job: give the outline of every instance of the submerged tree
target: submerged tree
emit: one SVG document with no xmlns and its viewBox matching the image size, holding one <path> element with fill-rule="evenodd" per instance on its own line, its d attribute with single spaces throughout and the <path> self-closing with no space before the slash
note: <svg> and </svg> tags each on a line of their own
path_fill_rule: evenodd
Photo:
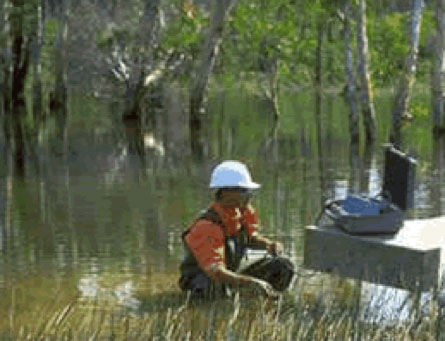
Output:
<svg viewBox="0 0 445 341">
<path fill-rule="evenodd" d="M 123 65 L 124 61 L 122 60 L 119 61 L 125 70 L 119 69 L 123 74 L 126 81 L 126 93 L 125 98 L 126 102 L 124 112 L 124 117 L 139 117 L 142 99 L 146 90 L 160 75 L 160 69 L 163 69 L 162 65 L 154 66 L 156 49 L 158 47 L 160 30 L 160 21 L 159 17 L 160 11 L 160 0 L 151 1 L 147 0 L 144 5 L 144 11 L 139 23 L 139 30 L 136 35 L 137 42 L 142 50 L 142 55 L 132 56 L 132 60 Z"/>
<path fill-rule="evenodd" d="M 42 0 L 35 0 L 33 4 L 33 10 L 35 10 L 36 15 L 32 16 L 30 24 L 31 31 L 30 34 L 30 56 L 32 67 L 32 111 L 35 124 L 38 124 L 42 117 L 43 100 L 42 95 L 42 67 L 41 56 L 44 34 L 45 10 L 46 1 Z"/>
<path fill-rule="evenodd" d="M 54 89 L 50 105 L 55 115 L 58 139 L 61 146 L 61 153 L 66 154 L 68 146 L 68 133 L 67 129 L 68 119 L 68 101 L 67 78 L 67 50 L 68 28 L 68 7 L 67 0 L 60 0 L 56 6 L 56 13 L 58 24 L 58 29 L 55 49 L 54 52 L 54 60 L 55 80 Z"/>
<path fill-rule="evenodd" d="M 352 11 L 351 10 L 351 0 L 346 0 L 344 10 L 344 18 L 343 22 L 344 26 L 344 39 L 345 45 L 344 49 L 345 53 L 345 59 L 346 91 L 345 95 L 350 108 L 349 121 L 350 140 L 352 145 L 358 144 L 359 140 L 359 120 L 358 103 L 357 103 L 355 86 L 356 80 L 354 71 L 353 54 L 352 45 L 351 22 Z"/>
<path fill-rule="evenodd" d="M 315 57 L 315 85 L 320 91 L 323 86 L 322 64 L 323 58 L 322 59 L 323 44 L 325 36 L 326 23 L 322 17 L 317 20 L 316 28 L 317 36 L 317 41 Z"/>
<path fill-rule="evenodd" d="M 4 129 L 6 149 L 10 148 L 12 140 L 11 121 L 11 117 L 10 113 L 11 109 L 11 75 L 12 61 L 11 54 L 10 17 L 10 6 L 11 4 L 9 0 L 1 0 L 1 10 L 0 14 L 1 18 L 1 37 L 0 42 L 1 46 L 0 55 L 1 78 L 2 96 L 2 112 L 4 113 L 3 124 L 3 129 Z"/>
<path fill-rule="evenodd" d="M 359 3 L 357 13 L 357 36 L 358 58 L 358 70 L 360 78 L 361 90 L 361 107 L 365 125 L 366 135 L 366 141 L 371 144 L 376 138 L 377 131 L 375 110 L 373 100 L 372 85 L 369 70 L 369 62 L 370 56 L 369 52 L 367 32 L 366 27 L 367 23 L 366 8 L 366 0 L 360 0 Z"/>
<path fill-rule="evenodd" d="M 141 2 L 132 3 L 128 10 L 135 13 L 134 18 L 118 25 L 114 24 L 99 34 L 100 45 L 108 54 L 106 58 L 107 64 L 113 76 L 124 87 L 124 105 L 122 119 L 130 149 L 138 154 L 143 162 L 147 140 L 143 136 L 150 135 L 150 141 L 155 141 L 154 131 L 156 124 L 156 109 L 162 106 L 162 95 L 164 80 L 175 73 L 183 64 L 186 60 L 177 45 L 171 42 L 175 40 L 172 32 L 179 34 L 178 30 L 172 28 L 178 21 L 178 6 L 173 6 L 164 8 L 162 0 L 145 0 Z M 170 11 L 167 16 L 164 11 Z M 173 49 L 170 45 L 174 45 Z"/>
<path fill-rule="evenodd" d="M 201 56 L 194 77 L 193 84 L 190 95 L 190 128 L 191 148 L 193 153 L 198 157 L 203 156 L 205 152 L 204 147 L 204 143 L 202 133 L 202 113 L 204 109 L 205 98 L 210 75 L 219 52 L 219 48 L 221 43 L 224 26 L 226 19 L 236 4 L 238 0 L 221 0 L 212 2 L 213 7 L 211 12 L 210 25 L 206 39 L 201 50 Z"/>
<path fill-rule="evenodd" d="M 400 146 L 401 142 L 401 132 L 402 118 L 408 114 L 408 108 L 412 89 L 415 79 L 415 74 L 417 66 L 419 39 L 420 41 L 420 32 L 424 2 L 423 0 L 412 0 L 412 2 L 410 36 L 410 48 L 404 71 L 401 76 L 397 93 L 396 92 L 395 100 L 392 112 L 392 127 L 390 139 L 396 146 Z"/>
<path fill-rule="evenodd" d="M 12 9 L 10 15 L 11 28 L 12 56 L 11 111 L 5 115 L 11 115 L 11 122 L 14 145 L 14 159 L 17 175 L 24 176 L 25 159 L 25 151 L 24 130 L 23 123 L 26 116 L 25 95 L 25 81 L 28 70 L 29 57 L 28 42 L 24 34 L 24 25 L 25 5 L 24 0 L 12 0 Z"/>
</svg>

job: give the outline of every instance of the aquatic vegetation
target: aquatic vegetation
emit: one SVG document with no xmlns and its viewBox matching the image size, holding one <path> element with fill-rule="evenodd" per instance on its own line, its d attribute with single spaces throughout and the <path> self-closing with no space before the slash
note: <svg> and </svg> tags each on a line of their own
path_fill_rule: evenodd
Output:
<svg viewBox="0 0 445 341">
<path fill-rule="evenodd" d="M 0 328 L 0 336 L 13 339 L 163 339 L 185 340 L 214 339 L 242 340 L 359 339 L 432 339 L 442 330 L 435 309 L 419 316 L 413 309 L 410 317 L 400 323 L 388 324 L 363 320 L 363 311 L 357 304 L 356 283 L 339 279 L 330 279 L 326 276 L 301 277 L 296 281 L 293 289 L 275 301 L 236 294 L 230 299 L 221 299 L 211 302 L 193 302 L 175 288 L 171 276 L 162 275 L 163 281 L 170 277 L 170 281 L 165 281 L 162 289 L 155 283 L 149 291 L 146 286 L 149 281 L 107 283 L 96 277 L 81 278 L 78 282 L 80 286 L 77 291 L 64 289 L 45 302 L 29 306 L 29 310 L 15 310 L 11 304 L 6 321 Z M 390 301 L 378 299 L 372 308 L 375 313 Z M 138 304 L 126 305 L 125 300 Z"/>
</svg>

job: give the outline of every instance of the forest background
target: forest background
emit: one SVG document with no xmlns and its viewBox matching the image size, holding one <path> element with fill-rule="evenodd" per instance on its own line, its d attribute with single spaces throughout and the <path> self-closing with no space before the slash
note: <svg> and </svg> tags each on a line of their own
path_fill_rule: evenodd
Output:
<svg viewBox="0 0 445 341">
<path fill-rule="evenodd" d="M 132 131 L 130 141 L 140 155 L 144 154 L 147 146 L 156 146 L 154 127 L 172 87 L 182 88 L 180 104 L 188 129 L 188 144 L 193 154 L 200 157 L 209 153 L 205 143 L 205 127 L 211 113 L 205 104 L 209 89 L 238 86 L 248 87 L 265 102 L 272 118 L 270 126 L 275 128 L 280 116 L 279 91 L 311 89 L 321 92 L 333 92 L 344 97 L 349 106 L 348 121 L 352 144 L 359 141 L 359 121 L 364 121 L 364 139 L 368 145 L 379 135 L 397 144 L 402 145 L 400 132 L 405 121 L 433 119 L 435 133 L 443 130 L 444 24 L 444 5 L 442 1 L 366 1 L 362 0 L 314 1 L 279 0 L 274 2 L 225 0 L 217 2 L 184 0 L 118 1 L 45 1 L 1 0 L 2 14 L 0 22 L 0 81 L 2 92 L 2 115 L 6 149 L 12 153 L 18 173 L 23 173 L 26 157 L 44 136 L 52 135 L 59 139 L 62 153 L 67 151 L 67 125 L 69 121 L 69 97 L 80 90 L 96 98 L 120 98 L 125 103 L 121 109 L 122 125 Z M 374 91 L 394 91 L 394 104 L 390 112 L 374 112 Z M 430 103 L 410 103 L 413 86 L 429 90 Z M 378 117 L 392 117 L 391 132 L 377 130 Z"/>
</svg>

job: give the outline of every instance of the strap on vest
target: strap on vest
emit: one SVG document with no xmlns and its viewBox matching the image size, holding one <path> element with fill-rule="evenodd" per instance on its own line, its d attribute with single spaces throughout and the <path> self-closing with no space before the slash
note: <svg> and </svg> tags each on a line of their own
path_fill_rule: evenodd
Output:
<svg viewBox="0 0 445 341">
<path fill-rule="evenodd" d="M 207 210 L 202 211 L 198 217 L 195 221 L 195 223 L 198 221 L 203 219 L 208 220 L 217 225 L 223 229 L 223 232 L 225 232 L 225 227 L 219 215 L 214 209 L 210 208 L 206 209 Z M 182 234 L 182 239 L 184 239 L 189 232 L 191 227 L 188 227 Z"/>
<path fill-rule="evenodd" d="M 246 227 L 242 223 L 240 234 L 236 237 L 226 235 L 226 228 L 219 214 L 211 208 L 208 209 L 201 212 L 201 213 L 195 221 L 195 223 L 203 218 L 212 222 L 223 230 L 224 238 L 224 243 L 226 251 L 226 262 L 227 268 L 235 272 L 240 263 L 242 255 L 244 252 L 245 245 L 249 243 L 249 238 Z M 188 256 L 183 261 L 181 265 L 181 272 L 187 268 L 195 269 L 197 266 L 196 260 L 184 240 L 194 223 L 182 233 L 182 237 L 186 250 L 188 250 Z"/>
<path fill-rule="evenodd" d="M 225 238 L 227 237 L 226 233 L 226 229 L 224 224 L 218 212 L 211 208 L 202 211 L 198 217 L 195 221 L 195 223 L 200 220 L 203 219 L 208 220 L 219 226 L 223 231 Z M 243 223 L 240 230 L 241 234 L 245 233 L 245 240 L 242 241 L 245 243 L 250 243 L 250 237 L 247 232 L 247 229 L 244 223 Z M 191 227 L 195 224 L 193 224 L 185 230 L 181 235 L 183 240 L 187 235 L 190 231 Z"/>
</svg>

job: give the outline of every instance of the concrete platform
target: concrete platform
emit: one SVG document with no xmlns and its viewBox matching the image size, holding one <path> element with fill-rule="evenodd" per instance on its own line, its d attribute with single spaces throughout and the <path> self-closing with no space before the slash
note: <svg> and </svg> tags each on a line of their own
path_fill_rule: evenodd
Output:
<svg viewBox="0 0 445 341">
<path fill-rule="evenodd" d="M 437 288 L 441 280 L 441 270 L 445 262 L 443 248 L 445 248 L 445 217 L 405 221 L 403 228 L 394 236 L 381 235 L 365 236 L 355 236 L 347 234 L 334 225 L 329 223 L 318 226 L 308 226 L 305 230 L 304 266 L 309 269 L 337 274 L 341 276 L 358 279 L 403 289 L 426 291 Z"/>
</svg>

